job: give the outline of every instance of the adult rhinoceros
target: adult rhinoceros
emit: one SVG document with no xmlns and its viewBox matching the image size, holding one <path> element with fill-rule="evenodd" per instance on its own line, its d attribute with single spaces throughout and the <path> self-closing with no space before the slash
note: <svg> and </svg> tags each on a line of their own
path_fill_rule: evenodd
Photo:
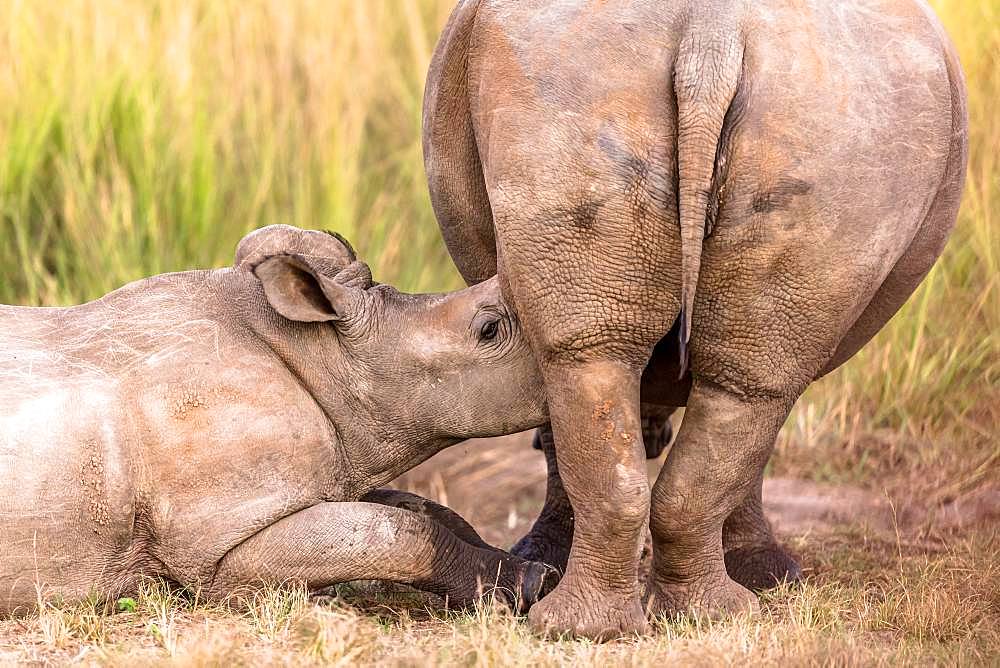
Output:
<svg viewBox="0 0 1000 668">
<path fill-rule="evenodd" d="M 905 301 L 938 257 L 956 217 L 966 162 L 966 105 L 962 72 L 952 47 L 929 8 L 921 0 L 463 0 L 454 11 L 436 50 L 425 92 L 424 149 L 433 205 L 453 257 L 468 283 L 477 283 L 498 272 L 543 372 L 558 463 L 576 523 L 548 523 L 550 532 L 574 530 L 566 574 L 554 592 L 532 609 L 528 618 L 537 629 L 603 637 L 645 628 L 636 570 L 642 527 L 649 518 L 655 554 L 648 611 L 724 611 L 756 607 L 754 595 L 726 574 L 724 545 L 747 556 L 739 577 L 744 582 L 773 580 L 798 569 L 775 542 L 760 511 L 760 481 L 778 430 L 805 386 L 851 357 Z M 682 428 L 651 493 L 643 469 L 640 402 L 687 406 Z M 543 531 L 521 545 L 532 549 L 547 538 Z"/>
</svg>

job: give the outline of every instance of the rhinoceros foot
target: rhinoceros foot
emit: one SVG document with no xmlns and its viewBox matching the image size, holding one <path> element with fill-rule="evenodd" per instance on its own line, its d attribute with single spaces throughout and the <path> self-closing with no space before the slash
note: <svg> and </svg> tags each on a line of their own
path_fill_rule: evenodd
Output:
<svg viewBox="0 0 1000 668">
<path fill-rule="evenodd" d="M 748 546 L 730 550 L 725 553 L 725 563 L 727 572 L 732 579 L 741 585 L 753 591 L 762 591 L 774 588 L 783 582 L 798 583 L 803 579 L 802 569 L 796 561 L 786 550 L 776 543 L 761 546 Z"/>
</svg>

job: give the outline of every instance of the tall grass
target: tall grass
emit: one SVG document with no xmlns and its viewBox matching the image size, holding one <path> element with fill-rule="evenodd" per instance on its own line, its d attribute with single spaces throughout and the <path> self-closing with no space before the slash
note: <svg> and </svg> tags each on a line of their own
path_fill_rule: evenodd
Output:
<svg viewBox="0 0 1000 668">
<path fill-rule="evenodd" d="M 432 218 L 420 156 L 420 105 L 423 80 L 435 40 L 454 0 L 66 0 L 58 3 L 0 0 L 0 303 L 59 304 L 91 299 L 135 278 L 159 272 L 228 263 L 236 240 L 249 229 L 274 222 L 338 229 L 354 241 L 381 279 L 409 289 L 446 289 L 459 285 Z M 933 0 L 961 52 L 969 83 L 972 153 L 966 197 L 957 230 L 941 261 L 899 316 L 850 365 L 813 388 L 792 421 L 811 430 L 810 419 L 845 422 L 862 413 L 870 424 L 912 428 L 958 424 L 983 412 L 984 397 L 995 399 L 1000 379 L 1000 258 L 994 212 L 1000 208 L 1000 117 L 993 106 L 1000 97 L 1000 0 Z"/>
<path fill-rule="evenodd" d="M 137 277 L 160 272 L 228 263 L 236 241 L 249 229 L 274 222 L 336 229 L 347 235 L 376 266 L 378 276 L 409 288 L 446 287 L 458 284 L 430 212 L 420 153 L 420 107 L 423 79 L 439 27 L 450 9 L 449 2 L 318 0 L 236 2 L 232 0 L 69 0 L 57 3 L 2 1 L 0 13 L 0 302 L 65 303 L 93 298 Z"/>
</svg>

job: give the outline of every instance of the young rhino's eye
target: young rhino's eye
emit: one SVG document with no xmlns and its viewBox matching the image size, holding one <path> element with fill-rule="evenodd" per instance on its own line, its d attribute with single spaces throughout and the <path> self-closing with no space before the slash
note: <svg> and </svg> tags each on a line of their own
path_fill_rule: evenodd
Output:
<svg viewBox="0 0 1000 668">
<path fill-rule="evenodd" d="M 497 336 L 499 329 L 499 320 L 490 320 L 482 325 L 480 332 L 480 336 L 482 340 L 492 340 Z"/>
</svg>

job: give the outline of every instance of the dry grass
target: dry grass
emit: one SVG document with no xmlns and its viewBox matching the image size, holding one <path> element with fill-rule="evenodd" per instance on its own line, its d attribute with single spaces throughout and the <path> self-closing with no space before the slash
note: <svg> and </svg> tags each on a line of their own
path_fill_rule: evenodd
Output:
<svg viewBox="0 0 1000 668">
<path fill-rule="evenodd" d="M 264 590 L 242 613 L 172 594 L 161 585 L 151 584 L 136 598 L 134 611 L 98 615 L 90 605 L 67 609 L 49 608 L 31 619 L 0 624 L 0 665 L 6 655 L 37 662 L 113 665 L 429 665 L 454 666 L 537 665 L 541 666 L 592 665 L 772 665 L 778 661 L 801 665 L 989 665 L 1000 659 L 1000 543 L 995 535 L 978 535 L 949 545 L 895 543 L 870 534 L 847 532 L 801 542 L 803 557 L 815 567 L 805 586 L 775 590 L 763 598 L 763 615 L 716 622 L 685 620 L 657 622 L 657 635 L 600 645 L 582 641 L 543 641 L 532 636 L 520 620 L 488 604 L 462 614 L 380 603 L 370 597 L 310 600 L 298 588 Z"/>
</svg>

